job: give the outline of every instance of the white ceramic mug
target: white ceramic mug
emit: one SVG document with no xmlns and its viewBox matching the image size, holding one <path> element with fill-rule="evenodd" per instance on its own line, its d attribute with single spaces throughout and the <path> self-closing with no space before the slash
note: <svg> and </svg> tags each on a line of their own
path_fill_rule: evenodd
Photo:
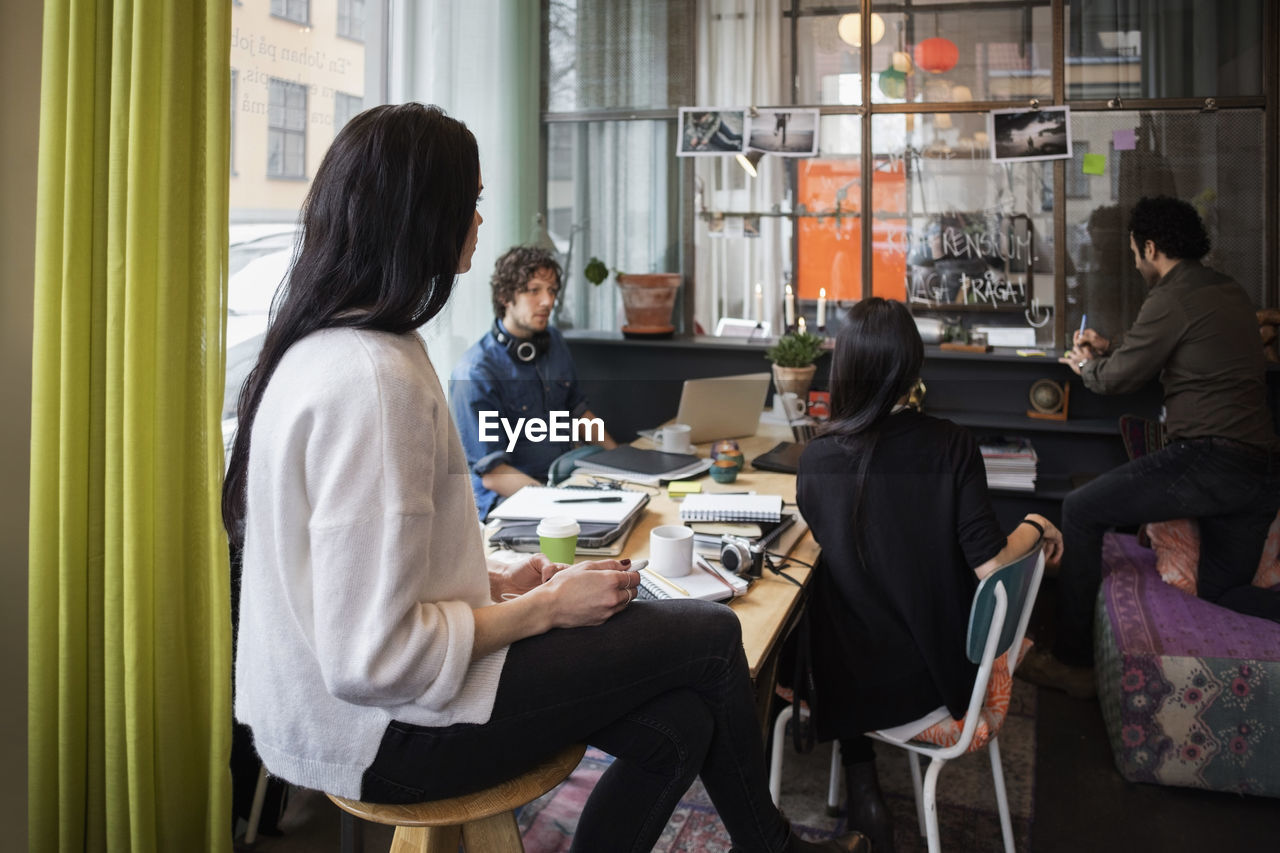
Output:
<svg viewBox="0 0 1280 853">
<path fill-rule="evenodd" d="M 655 433 L 654 441 L 662 451 L 674 453 L 691 453 L 693 449 L 691 438 L 691 426 L 686 424 L 674 423 L 659 428 Z"/>
<path fill-rule="evenodd" d="M 687 575 L 692 571 L 694 541 L 692 528 L 682 525 L 664 525 L 656 527 L 651 531 L 649 553 L 649 568 L 665 577 L 676 578 Z"/>
<path fill-rule="evenodd" d="M 774 407 L 776 413 L 789 420 L 794 420 L 805 416 L 807 408 L 805 401 L 793 392 L 784 392 L 779 394 L 775 394 Z"/>
</svg>

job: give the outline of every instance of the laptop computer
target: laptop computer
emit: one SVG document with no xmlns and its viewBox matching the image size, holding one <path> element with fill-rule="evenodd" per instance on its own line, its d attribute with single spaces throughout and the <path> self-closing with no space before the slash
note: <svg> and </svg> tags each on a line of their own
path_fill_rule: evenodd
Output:
<svg viewBox="0 0 1280 853">
<path fill-rule="evenodd" d="M 771 381 L 770 372 L 755 373 L 684 380 L 675 422 L 691 426 L 690 440 L 695 444 L 709 441 L 755 435 Z M 641 430 L 640 435 L 652 438 L 655 430 Z"/>
</svg>

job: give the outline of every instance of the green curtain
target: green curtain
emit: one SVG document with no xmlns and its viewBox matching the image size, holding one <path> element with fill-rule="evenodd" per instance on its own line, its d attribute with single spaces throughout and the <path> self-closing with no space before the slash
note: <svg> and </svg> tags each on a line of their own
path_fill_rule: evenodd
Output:
<svg viewBox="0 0 1280 853">
<path fill-rule="evenodd" d="M 230 626 L 227 553 L 218 510 L 223 461 L 219 416 L 223 389 L 228 198 L 230 2 L 218 0 L 45 0 L 35 298 L 31 481 L 29 685 L 29 838 L 32 851 L 230 851 Z"/>
</svg>

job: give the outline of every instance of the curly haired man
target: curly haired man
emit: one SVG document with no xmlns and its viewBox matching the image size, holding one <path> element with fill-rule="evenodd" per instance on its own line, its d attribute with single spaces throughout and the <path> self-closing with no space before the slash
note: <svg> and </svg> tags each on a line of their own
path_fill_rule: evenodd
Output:
<svg viewBox="0 0 1280 853">
<path fill-rule="evenodd" d="M 501 430 L 487 436 L 481 428 L 481 413 L 494 412 L 511 423 L 537 421 L 549 423 L 554 413 L 567 413 L 567 418 L 594 420 L 585 396 L 579 388 L 573 359 L 559 331 L 549 324 L 561 286 L 561 267 L 549 251 L 529 246 L 516 246 L 497 259 L 491 281 L 494 322 L 489 331 L 467 351 L 452 372 L 450 382 L 450 407 L 464 447 L 479 516 L 482 520 L 496 504 L 525 485 L 545 483 L 551 462 L 573 446 L 550 435 L 534 441 L 526 435 L 510 441 Z M 609 449 L 617 445 L 602 428 L 593 440 Z"/>
</svg>

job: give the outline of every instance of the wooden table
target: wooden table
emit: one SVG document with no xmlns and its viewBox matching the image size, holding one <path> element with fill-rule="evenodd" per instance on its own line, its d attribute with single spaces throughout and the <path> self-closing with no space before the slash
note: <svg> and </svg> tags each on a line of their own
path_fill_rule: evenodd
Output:
<svg viewBox="0 0 1280 853">
<path fill-rule="evenodd" d="M 747 594 L 730 600 L 729 605 L 741 620 L 744 650 L 757 691 L 757 709 L 763 725 L 767 725 L 767 716 L 776 682 L 779 654 L 783 641 L 797 611 L 801 590 L 799 586 L 764 569 L 763 577 L 752 582 Z M 777 442 L 791 439 L 790 430 L 782 425 L 762 424 L 755 436 L 737 439 L 747 462 L 734 483 L 718 484 L 708 476 L 701 478 L 703 493 L 753 490 L 762 494 L 780 494 L 786 503 L 795 504 L 795 475 L 753 470 L 749 461 L 772 448 Z M 622 556 L 638 559 L 648 557 L 649 535 L 653 528 L 666 524 L 679 524 L 679 503 L 668 498 L 665 486 L 654 496 L 629 536 Z M 807 531 L 789 551 L 787 555 L 811 565 L 815 562 L 820 549 Z M 810 569 L 793 562 L 785 573 L 803 584 L 808 584 Z M 648 439 L 639 438 L 633 444 L 637 447 L 648 449 L 654 446 Z M 696 445 L 697 454 L 704 457 L 710 453 L 710 444 Z"/>
</svg>

